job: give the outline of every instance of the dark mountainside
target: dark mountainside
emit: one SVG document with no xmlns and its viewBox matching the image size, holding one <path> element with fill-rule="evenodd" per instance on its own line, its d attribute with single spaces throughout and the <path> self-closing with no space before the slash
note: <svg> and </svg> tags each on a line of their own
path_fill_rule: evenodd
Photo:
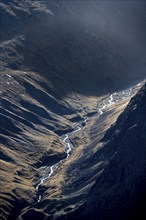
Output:
<svg viewBox="0 0 146 220">
<path fill-rule="evenodd" d="M 3 69 L 8 68 L 15 70 L 21 70 L 34 71 L 45 78 L 47 84 L 45 88 L 48 92 L 55 91 L 59 96 L 63 96 L 67 93 L 74 92 L 83 93 L 91 95 L 100 95 L 121 88 L 126 87 L 133 80 L 140 79 L 145 76 L 144 67 L 145 59 L 145 1 L 120 2 L 112 1 L 107 2 L 97 1 L 32 1 L 27 0 L 23 1 L 12 1 L 6 1 L 7 4 L 1 3 L 1 23 L 2 27 L 1 38 L 2 42 L 1 49 L 1 56 Z"/>
<path fill-rule="evenodd" d="M 44 166 L 49 166 L 67 157 L 61 135 L 73 130 L 74 124 L 85 116 L 97 113 L 97 103 L 104 97 L 117 90 L 126 88 L 145 78 L 145 1 L 85 1 L 9 0 L 1 0 L 0 5 L 0 88 L 1 104 L 0 113 L 1 117 L 0 122 L 1 129 L 0 178 L 0 205 L 2 214 L 0 218 L 4 220 L 25 219 L 58 219 L 63 217 L 85 219 L 86 214 L 89 218 L 92 211 L 91 219 L 96 217 L 96 213 L 93 209 L 99 210 L 99 219 L 106 219 L 108 214 L 106 213 L 107 201 L 113 201 L 109 208 L 112 217 L 115 212 L 115 219 L 119 219 L 118 213 L 127 208 L 124 196 L 133 185 L 132 196 L 133 204 L 129 203 L 131 197 L 126 198 L 127 203 L 132 206 L 127 209 L 131 210 L 138 201 L 137 195 L 142 195 L 138 187 L 145 181 L 144 176 L 144 144 L 145 114 L 144 87 L 129 105 L 113 127 L 109 129 L 102 141 L 103 151 L 112 148 L 105 160 L 101 161 L 102 157 L 98 156 L 98 145 L 100 133 L 104 134 L 109 127 L 117 118 L 127 104 L 128 100 L 117 105 L 109 112 L 111 116 L 96 121 L 96 116 L 89 122 L 84 124 L 85 128 L 79 135 L 72 138 L 72 144 L 77 147 L 71 158 L 62 165 L 59 172 L 42 186 L 43 198 L 41 202 L 37 203 L 37 193 L 36 186 L 42 175 Z M 120 121 L 125 115 L 129 115 L 131 111 L 133 116 L 130 121 L 129 117 L 123 127 Z M 85 203 L 88 207 L 84 213 L 81 209 Z M 119 142 L 119 137 L 124 141 L 124 149 Z M 141 151 L 136 150 L 138 139 Z M 114 165 L 119 172 L 117 176 L 113 169 Z M 114 176 L 118 184 L 112 186 Z M 134 135 L 128 132 L 135 132 L 134 139 L 127 135 Z M 114 141 L 119 143 L 118 148 L 114 145 Z M 112 161 L 106 162 L 115 154 Z M 99 197 L 101 205 L 95 200 Z M 101 196 L 98 190 L 98 184 L 100 186 Z M 116 130 L 120 130 L 115 138 Z M 140 99 L 143 104 L 140 109 Z M 110 172 L 112 176 L 104 175 Z M 133 140 L 135 145 L 132 150 Z M 103 217 L 102 206 L 105 214 Z M 130 164 L 133 164 L 133 172 Z M 129 180 L 125 179 L 129 174 Z M 118 201 L 117 207 L 114 201 Z M 98 175 L 101 170 L 102 176 Z M 123 151 L 127 152 L 126 157 Z M 117 166 L 117 161 L 121 161 Z M 106 180 L 106 184 L 101 184 Z M 121 188 L 122 183 L 125 187 Z"/>
<path fill-rule="evenodd" d="M 146 135 L 146 82 L 145 84 L 138 93 L 131 100 L 127 107 L 124 111 L 119 117 L 114 125 L 107 131 L 105 135 L 101 141 L 104 145 L 103 150 L 108 156 L 108 162 L 107 166 L 101 174 L 97 179 L 89 195 L 87 200 L 86 205 L 81 212 L 82 213 L 78 212 L 79 217 L 74 219 L 106 219 L 110 220 L 116 219 L 120 220 L 125 219 L 145 219 L 146 215 L 145 211 L 146 207 L 145 199 L 146 199 Z"/>
</svg>

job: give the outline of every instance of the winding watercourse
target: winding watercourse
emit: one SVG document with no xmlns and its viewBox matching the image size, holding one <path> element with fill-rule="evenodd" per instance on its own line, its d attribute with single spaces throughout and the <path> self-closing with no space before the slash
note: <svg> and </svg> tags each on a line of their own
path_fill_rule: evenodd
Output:
<svg viewBox="0 0 146 220">
<path fill-rule="evenodd" d="M 114 104 L 119 102 L 133 95 L 133 88 L 136 88 L 134 87 L 135 86 L 131 87 L 122 91 L 116 92 L 112 94 L 108 97 L 104 99 L 98 104 L 97 109 L 97 114 L 99 118 L 108 108 Z M 66 134 L 61 136 L 62 140 L 63 140 L 66 152 L 66 157 L 64 160 L 68 159 L 70 157 L 73 146 L 70 141 L 70 136 L 71 136 L 75 133 L 79 132 L 83 127 L 83 124 L 87 125 L 86 124 L 87 120 L 88 122 L 88 118 L 86 115 L 83 120 L 75 124 L 74 129 L 74 131 L 67 133 Z M 42 194 L 40 192 L 40 187 L 42 187 L 43 183 L 50 178 L 57 169 L 58 168 L 60 163 L 62 160 L 48 167 L 45 167 L 46 172 L 43 173 L 45 173 L 40 179 L 37 185 L 36 184 L 36 189 L 38 194 L 38 198 L 37 202 L 40 202 L 42 198 Z M 136 87 L 141 85 L 143 83 L 140 83 L 136 85 Z"/>
</svg>

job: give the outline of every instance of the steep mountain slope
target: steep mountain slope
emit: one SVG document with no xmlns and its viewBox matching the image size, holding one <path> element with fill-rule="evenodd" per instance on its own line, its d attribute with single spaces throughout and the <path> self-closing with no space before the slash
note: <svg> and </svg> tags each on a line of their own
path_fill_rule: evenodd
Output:
<svg viewBox="0 0 146 220">
<path fill-rule="evenodd" d="M 52 164 L 65 158 L 66 154 L 61 137 L 61 135 L 73 130 L 74 122 L 80 120 L 87 114 L 92 115 L 96 110 L 98 101 L 111 92 L 121 88 L 126 87 L 132 83 L 145 77 L 145 1 L 112 2 L 96 1 L 56 1 L 36 0 L 32 1 L 28 0 L 2 0 L 0 3 L 0 24 L 1 28 L 0 35 L 0 85 L 1 107 L 0 111 L 1 117 L 0 121 L 1 129 L 1 146 L 0 161 L 1 171 L 0 175 L 1 181 L 0 195 L 1 199 L 2 219 L 15 219 L 25 207 L 28 207 L 37 201 L 37 196 L 36 185 L 43 172 L 43 166 Z M 96 132 L 99 132 L 95 125 L 90 134 L 88 127 L 83 137 L 74 138 L 72 141 L 83 148 L 83 144 L 90 145 L 91 138 L 96 136 Z M 71 170 L 67 168 L 68 164 L 65 164 L 63 170 L 67 171 L 66 182 L 69 178 L 68 174 Z M 50 187 L 45 185 L 44 188 L 48 198 Z M 123 107 L 117 109 L 117 115 L 122 111 Z M 41 213 L 39 209 L 37 217 L 40 219 Z M 106 129 L 112 123 L 109 119 Z M 52 191 L 55 184 L 50 185 Z M 63 181 L 60 177 L 59 182 Z"/>
<path fill-rule="evenodd" d="M 28 73 L 21 71 L 8 71 L 5 75 L 1 75 L 1 84 L 2 82 L 1 90 L 2 94 L 1 99 L 0 118 L 1 130 L 1 152 L 0 156 L 1 162 L 1 173 L 0 171 L 1 178 L 0 185 L 1 183 L 0 193 L 3 210 L 7 217 L 12 211 L 19 210 L 18 203 L 23 206 L 34 201 L 36 198 L 35 185 L 40 173 L 39 168 L 45 164 L 50 164 L 54 161 L 58 161 L 66 156 L 66 154 L 62 146 L 63 144 L 58 135 L 59 133 L 72 129 L 72 123 L 68 121 L 66 117 L 74 111 L 70 109 L 45 91 L 40 85 L 41 83 L 45 84 L 44 79 L 31 73 L 31 77 Z"/>
<path fill-rule="evenodd" d="M 78 212 L 77 219 L 120 219 L 146 219 L 145 210 L 146 206 L 145 202 L 146 196 L 146 131 L 146 82 L 145 84 L 138 93 L 133 97 L 128 105 L 124 111 L 119 117 L 115 124 L 107 131 L 103 139 L 101 140 L 103 144 L 103 151 L 107 158 L 108 156 L 108 161 L 107 165 L 103 171 L 102 171 L 88 196 L 86 204 L 80 212 Z M 74 215 L 73 219 L 75 219 L 76 215 Z"/>
<path fill-rule="evenodd" d="M 1 40 L 2 38 L 1 51 L 2 64 L 5 68 L 16 69 L 28 69 L 37 73 L 44 77 L 49 83 L 49 87 L 53 88 L 61 97 L 71 92 L 75 92 L 92 95 L 98 95 L 118 89 L 128 85 L 132 80 L 136 80 L 145 76 L 144 68 L 145 62 L 145 1 L 131 1 L 127 2 L 121 1 L 120 2 L 114 1 L 110 2 L 98 1 L 88 1 L 84 2 L 80 1 L 41 1 L 37 0 L 33 1 L 20 1 L 15 0 L 11 1 L 4 1 L 1 4 L 1 21 L 2 27 Z"/>
</svg>

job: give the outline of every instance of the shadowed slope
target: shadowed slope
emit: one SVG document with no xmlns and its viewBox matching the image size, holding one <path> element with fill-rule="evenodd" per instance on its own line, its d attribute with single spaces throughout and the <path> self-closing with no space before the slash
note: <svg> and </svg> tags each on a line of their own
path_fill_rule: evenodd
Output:
<svg viewBox="0 0 146 220">
<path fill-rule="evenodd" d="M 89 193 L 86 205 L 80 213 L 78 213 L 79 217 L 76 219 L 113 219 L 117 220 L 122 219 L 145 219 L 145 215 L 146 183 L 146 135 L 146 83 L 139 92 L 134 96 L 125 110 L 120 116 L 116 122 L 106 133 L 106 134 L 102 140 L 103 144 L 105 142 L 103 146 L 104 154 L 107 154 L 109 158 L 107 166 L 102 173 L 97 179 L 96 182 L 92 188 L 92 191 Z M 75 214 L 73 218 L 74 220 Z"/>
<path fill-rule="evenodd" d="M 120 88 L 128 86 L 131 81 L 138 80 L 145 77 L 145 1 L 112 1 L 108 2 L 100 1 L 45 1 L 28 1 L 15 1 L 5 4 L 1 3 L 2 11 L 2 33 L 1 37 L 2 41 L 1 48 L 2 52 L 1 57 L 3 66 L 11 69 L 28 69 L 36 72 L 45 77 L 46 81 L 49 85 L 48 89 L 54 91 L 61 98 L 72 92 L 76 92 L 88 95 L 99 95 L 114 91 Z"/>
</svg>

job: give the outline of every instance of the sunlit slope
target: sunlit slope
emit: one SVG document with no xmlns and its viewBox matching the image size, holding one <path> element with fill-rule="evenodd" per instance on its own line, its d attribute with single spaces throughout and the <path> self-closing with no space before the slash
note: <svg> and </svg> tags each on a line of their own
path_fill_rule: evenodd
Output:
<svg viewBox="0 0 146 220">
<path fill-rule="evenodd" d="M 65 118 L 75 110 L 69 108 L 68 106 L 62 103 L 57 99 L 50 95 L 41 85 L 45 84 L 45 80 L 34 73 L 25 72 L 21 71 L 8 71 L 1 75 L 1 106 L 0 110 L 1 140 L 1 150 L 0 157 L 1 169 L 0 176 L 1 174 L 0 188 L 1 206 L 3 215 L 6 219 L 10 218 L 14 219 L 14 216 L 18 214 L 19 210 L 27 204 L 34 202 L 36 198 L 36 194 L 35 185 L 40 174 L 39 167 L 56 162 L 66 157 L 66 154 L 62 146 L 63 144 L 58 135 L 61 132 L 69 131 L 72 127 L 72 123 Z"/>
</svg>

